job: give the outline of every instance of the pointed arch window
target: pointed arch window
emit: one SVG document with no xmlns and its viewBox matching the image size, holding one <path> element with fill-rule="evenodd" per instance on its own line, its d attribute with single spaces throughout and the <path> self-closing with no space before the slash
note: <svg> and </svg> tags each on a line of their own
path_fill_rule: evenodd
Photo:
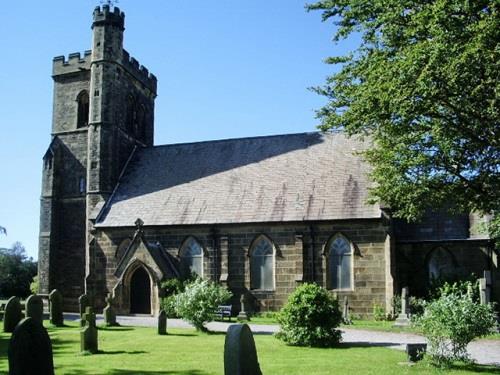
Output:
<svg viewBox="0 0 500 375">
<path fill-rule="evenodd" d="M 203 250 L 201 245 L 194 237 L 189 237 L 183 244 L 179 252 L 180 262 L 180 269 L 182 277 L 189 277 L 193 273 L 197 274 L 198 276 L 203 277 Z"/>
<path fill-rule="evenodd" d="M 78 109 L 77 110 L 77 128 L 80 128 L 88 126 L 89 118 L 89 95 L 87 91 L 81 91 L 77 98 Z"/>
<path fill-rule="evenodd" d="M 275 253 L 273 244 L 266 236 L 259 236 L 253 243 L 249 253 L 250 257 L 250 279 L 251 289 L 270 290 L 274 290 L 274 261 Z"/>
<path fill-rule="evenodd" d="M 328 267 L 327 271 L 328 279 L 328 287 L 331 289 L 348 290 L 352 289 L 352 284 L 353 252 L 351 243 L 342 235 L 336 235 L 329 241 L 328 248 L 327 259 Z"/>
<path fill-rule="evenodd" d="M 432 282 L 436 280 L 445 280 L 449 278 L 453 275 L 455 271 L 454 260 L 450 252 L 444 248 L 440 247 L 432 251 L 428 259 L 428 269 L 429 281 Z"/>
</svg>

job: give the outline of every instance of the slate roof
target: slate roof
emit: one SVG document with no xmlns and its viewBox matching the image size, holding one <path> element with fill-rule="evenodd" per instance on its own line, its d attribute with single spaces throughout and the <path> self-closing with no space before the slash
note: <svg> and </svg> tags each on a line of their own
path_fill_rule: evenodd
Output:
<svg viewBox="0 0 500 375">
<path fill-rule="evenodd" d="M 99 216 L 96 226 L 101 227 L 132 226 L 136 218 L 141 218 L 145 225 L 176 225 L 298 221 L 373 218 L 379 218 L 381 214 L 379 206 L 366 204 L 368 188 L 371 183 L 367 176 L 370 167 L 355 154 L 369 145 L 340 133 L 313 133 L 296 134 L 223 140 L 159 146 L 137 150 L 125 171 L 112 197 Z"/>
</svg>

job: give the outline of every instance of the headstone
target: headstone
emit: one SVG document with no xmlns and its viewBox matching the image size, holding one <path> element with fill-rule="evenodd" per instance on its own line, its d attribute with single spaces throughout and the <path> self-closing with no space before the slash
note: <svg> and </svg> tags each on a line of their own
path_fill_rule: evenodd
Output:
<svg viewBox="0 0 500 375">
<path fill-rule="evenodd" d="M 167 333 L 167 315 L 165 311 L 166 310 L 161 310 L 158 316 L 158 334 L 161 335 L 166 335 Z"/>
<path fill-rule="evenodd" d="M 84 294 L 80 296 L 78 300 L 79 304 L 80 322 L 80 326 L 81 328 L 85 327 L 85 325 L 86 323 L 84 318 L 85 312 L 86 307 L 90 306 L 89 298 L 88 298 L 87 294 Z"/>
<path fill-rule="evenodd" d="M 352 322 L 349 315 L 349 306 L 348 297 L 346 296 L 344 297 L 343 308 L 342 319 L 344 324 L 348 324 L 346 325 L 352 324 Z"/>
<path fill-rule="evenodd" d="M 243 293 L 240 298 L 241 309 L 237 317 L 238 320 L 250 320 L 245 310 L 245 296 Z"/>
<path fill-rule="evenodd" d="M 36 295 L 32 295 L 27 298 L 25 305 L 26 317 L 29 317 L 43 325 L 43 301 L 41 297 Z"/>
<path fill-rule="evenodd" d="M 408 311 L 409 291 L 408 287 L 404 287 L 402 290 L 401 301 L 401 312 L 398 316 L 395 322 L 394 326 L 397 327 L 408 327 L 410 324 L 409 316 Z"/>
<path fill-rule="evenodd" d="M 11 337 L 8 351 L 9 371 L 9 375 L 53 375 L 54 371 L 52 349 L 51 340 L 46 330 L 41 323 L 30 317 L 22 320 L 16 327 Z"/>
<path fill-rule="evenodd" d="M 88 294 L 84 294 L 80 296 L 78 300 L 79 304 L 79 308 L 80 318 L 84 318 L 82 317 L 84 316 L 86 307 L 90 305 L 88 296 L 86 295 Z"/>
<path fill-rule="evenodd" d="M 107 326 L 117 326 L 118 324 L 116 320 L 116 316 L 113 305 L 113 300 L 111 296 L 111 294 L 108 294 L 106 298 L 107 305 L 106 306 L 103 311 L 104 319 L 106 327 Z"/>
<path fill-rule="evenodd" d="M 86 313 L 84 314 L 85 326 L 80 332 L 80 336 L 81 352 L 88 352 L 94 354 L 98 352 L 98 333 L 96 325 L 96 318 L 94 313 L 92 307 L 86 307 Z"/>
<path fill-rule="evenodd" d="M 50 323 L 56 326 L 64 326 L 63 309 L 63 298 L 61 293 L 55 288 L 49 295 L 50 322 Z"/>
<path fill-rule="evenodd" d="M 5 306 L 3 321 L 3 328 L 4 332 L 11 333 L 13 332 L 16 326 L 21 320 L 23 318 L 22 309 L 20 302 L 18 297 L 11 297 L 7 302 Z"/>
<path fill-rule="evenodd" d="M 416 362 L 422 360 L 426 352 L 427 344 L 423 343 L 410 343 L 406 345 L 406 351 L 409 363 L 410 362 Z"/>
<path fill-rule="evenodd" d="M 480 303 L 483 304 L 487 304 L 489 303 L 487 294 L 487 290 L 486 279 L 484 278 L 480 278 L 482 279 L 479 279 Z"/>
<path fill-rule="evenodd" d="M 224 351 L 224 371 L 225 375 L 262 375 L 259 364 L 255 344 L 251 330 L 247 324 L 234 324 L 228 327 L 225 340 Z"/>
</svg>

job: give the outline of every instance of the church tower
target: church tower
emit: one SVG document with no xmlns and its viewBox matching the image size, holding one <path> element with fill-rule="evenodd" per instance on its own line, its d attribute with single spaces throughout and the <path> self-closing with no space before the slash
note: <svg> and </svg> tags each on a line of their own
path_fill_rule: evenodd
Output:
<svg viewBox="0 0 500 375">
<path fill-rule="evenodd" d="M 85 52 L 83 56 L 78 53 L 70 54 L 68 58 L 56 57 L 53 64 L 54 94 L 52 141 L 45 155 L 42 186 L 39 255 L 39 273 L 41 292 L 46 293 L 54 288 L 60 289 L 65 298 L 66 308 L 75 310 L 78 296 L 86 292 L 92 294 L 92 289 L 102 276 L 95 272 L 100 260 L 99 255 L 92 251 L 92 224 L 112 193 L 127 162 L 137 147 L 149 147 L 153 145 L 154 110 L 157 82 L 156 77 L 151 74 L 123 49 L 123 42 L 125 14 L 118 8 L 105 5 L 94 10 L 92 28 L 92 50 Z"/>
</svg>

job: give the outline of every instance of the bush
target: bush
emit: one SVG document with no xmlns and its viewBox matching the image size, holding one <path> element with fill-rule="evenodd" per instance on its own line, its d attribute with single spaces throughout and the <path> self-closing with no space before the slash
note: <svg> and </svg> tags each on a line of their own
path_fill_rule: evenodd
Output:
<svg viewBox="0 0 500 375">
<path fill-rule="evenodd" d="M 206 331 L 205 323 L 212 320 L 214 312 L 219 305 L 224 303 L 231 298 L 232 294 L 226 288 L 208 280 L 197 279 L 184 287 L 186 291 L 175 295 L 175 309 L 178 315 L 189 322 L 194 325 L 197 330 Z"/>
<path fill-rule="evenodd" d="M 278 316 L 278 321 L 281 327 L 281 331 L 277 335 L 277 337 L 290 345 L 304 346 L 325 347 L 333 346 L 339 343 L 341 339 L 341 332 L 335 329 L 340 325 L 342 318 L 338 301 L 334 298 L 323 288 L 315 284 L 311 284 L 305 283 L 296 289 L 289 297 L 287 303 L 280 312 Z"/>
<path fill-rule="evenodd" d="M 39 292 L 39 279 L 37 274 L 36 276 L 34 276 L 31 283 L 30 284 L 30 290 L 32 294 L 38 294 Z"/>
<path fill-rule="evenodd" d="M 495 321 L 492 305 L 482 305 L 473 301 L 472 295 L 453 292 L 447 293 L 444 292 L 439 299 L 426 304 L 423 315 L 414 322 L 420 326 L 429 344 L 429 348 L 428 352 L 434 364 L 443 367 L 449 366 L 453 361 L 458 360 L 467 362 L 469 359 L 466 348 L 469 342 L 478 337 L 486 335 L 492 332 L 495 325 Z"/>
<path fill-rule="evenodd" d="M 388 320 L 385 312 L 385 308 L 381 305 L 377 303 L 373 304 L 373 319 L 376 321 L 381 321 Z"/>
<path fill-rule="evenodd" d="M 192 282 L 197 278 L 196 274 L 192 273 L 189 277 L 184 279 L 180 278 L 174 278 L 163 281 L 160 285 L 161 307 L 166 313 L 168 318 L 180 318 L 175 310 L 175 295 L 184 292 L 186 285 Z"/>
</svg>

